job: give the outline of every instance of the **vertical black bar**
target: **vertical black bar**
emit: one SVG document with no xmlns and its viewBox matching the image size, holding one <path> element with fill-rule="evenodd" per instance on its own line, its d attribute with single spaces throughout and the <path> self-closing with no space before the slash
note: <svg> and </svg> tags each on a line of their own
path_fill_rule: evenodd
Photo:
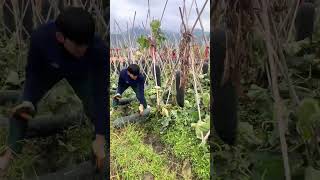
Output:
<svg viewBox="0 0 320 180">
<path fill-rule="evenodd" d="M 214 129 L 212 119 L 211 117 L 213 113 L 212 109 L 213 99 L 213 85 L 212 81 L 213 79 L 212 75 L 213 67 L 213 60 L 212 56 L 213 48 L 213 33 L 212 33 L 214 28 L 213 19 L 213 5 L 216 0 L 210 0 L 210 61 L 209 59 L 210 67 L 209 65 L 210 71 L 210 110 L 210 135 L 208 139 L 209 144 L 210 156 L 210 180 L 214 179 L 213 178 L 214 170 L 214 160 L 213 151 L 213 147 L 210 142 L 211 142 L 212 138 L 212 133 L 213 135 Z"/>
<path fill-rule="evenodd" d="M 110 50 L 110 28 L 109 24 L 110 10 L 110 1 L 106 0 L 102 0 L 102 6 L 103 11 L 104 19 L 107 25 L 106 29 L 107 33 L 107 37 L 106 35 L 105 40 L 107 47 L 108 55 L 107 59 L 108 61 L 106 71 L 106 79 L 107 95 L 106 99 L 107 103 L 107 108 L 109 109 L 106 109 L 107 119 L 106 117 L 107 122 L 106 147 L 106 176 L 105 174 L 106 179 L 110 179 L 110 110 L 109 112 L 110 106 L 110 100 L 109 102 L 110 90 L 110 58 L 109 54 Z"/>
</svg>

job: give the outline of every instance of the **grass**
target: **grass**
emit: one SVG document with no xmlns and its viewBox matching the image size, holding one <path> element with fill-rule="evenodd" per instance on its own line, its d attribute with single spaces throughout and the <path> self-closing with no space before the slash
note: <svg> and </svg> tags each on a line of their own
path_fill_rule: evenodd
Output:
<svg viewBox="0 0 320 180">
<path fill-rule="evenodd" d="M 88 160 L 91 154 L 91 136 L 92 132 L 87 125 L 83 127 L 67 130 L 62 134 L 49 137 L 45 138 L 38 138 L 27 140 L 23 149 L 22 153 L 18 155 L 9 167 L 7 175 L 9 179 L 21 179 L 51 172 L 67 167 L 69 165 L 79 163 L 83 161 Z M 1 151 L 4 150 L 5 139 L 6 135 L 6 130 L 1 129 L 1 133 L 0 137 L 1 143 Z"/>
<path fill-rule="evenodd" d="M 166 144 L 167 148 L 169 148 L 172 153 L 175 157 L 181 161 L 188 159 L 190 160 L 192 167 L 192 172 L 194 173 L 194 177 L 201 179 L 209 179 L 210 171 L 209 166 L 210 168 L 210 154 L 207 150 L 208 146 L 200 146 L 201 140 L 197 139 L 194 132 L 189 125 L 185 125 L 185 121 L 188 121 L 184 115 L 184 109 L 180 108 L 179 107 L 177 120 L 165 131 L 161 133 L 161 120 L 157 121 L 158 122 L 151 121 L 146 124 L 147 127 L 151 129 L 154 133 L 159 134 L 160 139 L 162 143 Z M 180 113 L 182 117 L 178 117 Z"/>
<path fill-rule="evenodd" d="M 86 125 L 70 127 L 61 133 L 46 137 L 40 137 L 26 140 L 22 153 L 17 156 L 17 157 L 10 166 L 7 174 L 9 179 L 23 179 L 27 177 L 33 177 L 33 176 L 45 174 L 59 170 L 71 165 L 79 163 L 91 159 L 91 147 L 93 132 L 92 127 L 88 119 Z M 48 105 L 53 105 L 54 104 L 65 110 L 70 108 L 70 106 L 77 105 L 72 101 L 76 101 L 76 98 L 68 92 L 62 92 L 62 89 L 68 89 L 58 87 L 54 91 L 60 90 L 61 92 L 51 94 L 47 100 L 40 103 L 39 114 L 47 113 L 50 112 Z M 7 135 L 7 128 L 0 128 L 0 152 L 4 151 Z M 57 96 L 73 98 L 70 104 L 60 104 L 55 101 Z M 4 112 L 10 107 L 1 107 Z"/>
<path fill-rule="evenodd" d="M 116 130 L 112 126 L 110 135 L 111 143 L 110 153 L 111 155 L 111 179 L 141 179 L 147 174 L 151 174 L 156 179 L 176 179 L 177 172 L 170 172 L 168 154 L 159 154 L 149 145 L 143 143 L 144 139 L 147 133 L 143 128 L 135 124 L 131 124 L 120 130 Z M 134 107 L 138 107 L 138 103 L 135 102 L 130 105 L 131 106 L 118 108 L 117 110 L 112 109 L 111 118 L 111 122 L 115 120 L 115 118 L 126 115 L 130 112 L 134 111 Z M 126 92 L 126 96 L 132 96 L 133 91 L 129 89 Z"/>
<path fill-rule="evenodd" d="M 118 180 L 120 176 L 122 180 L 123 179 L 142 179 L 144 174 L 149 173 L 153 175 L 155 179 L 169 179 L 167 180 L 175 179 L 176 175 L 174 172 L 170 172 L 168 166 L 168 161 L 165 155 L 160 155 L 155 152 L 152 147 L 144 144 L 143 141 L 145 134 L 142 129 L 140 129 L 134 125 L 129 125 L 119 133 L 111 132 L 111 157 L 113 166 L 121 167 L 122 171 L 118 173 Z"/>
<path fill-rule="evenodd" d="M 173 107 L 171 109 L 177 111 L 177 117 L 175 121 L 170 123 L 167 130 L 163 131 L 163 123 L 164 119 L 158 115 L 157 109 L 153 103 L 151 103 L 152 109 L 147 122 L 140 125 L 132 124 L 120 130 L 111 129 L 111 170 L 112 168 L 111 176 L 116 179 L 123 178 L 127 179 L 135 177 L 138 179 L 143 177 L 144 173 L 149 172 L 155 176 L 155 179 L 160 179 L 171 178 L 176 179 L 179 175 L 184 176 L 181 168 L 186 160 L 191 163 L 192 179 L 209 179 L 210 171 L 210 155 L 206 147 L 200 146 L 201 140 L 197 139 L 195 133 L 189 123 L 197 121 L 189 114 L 194 114 L 193 109 Z M 130 106 L 118 108 L 117 110 L 111 108 L 111 122 L 115 120 L 116 117 L 124 116 L 137 111 L 138 106 L 138 102 L 134 101 Z M 158 138 L 165 150 L 159 154 L 153 150 L 150 146 L 144 143 L 143 140 L 146 136 L 151 134 L 157 138 Z M 153 89 L 149 88 L 153 86 L 151 81 L 149 85 L 145 90 L 147 102 L 153 102 L 150 98 L 154 95 Z M 169 171 L 168 162 L 176 161 L 179 167 L 172 172 Z M 130 87 L 123 95 L 130 97 L 134 94 Z M 194 95 L 185 97 L 192 103 L 196 100 L 190 100 L 190 98 L 194 98 Z M 114 76 L 110 78 L 116 83 Z M 111 82 L 111 85 L 115 86 L 115 84 Z M 159 172 L 161 176 L 157 176 Z"/>
<path fill-rule="evenodd" d="M 171 146 L 174 153 L 179 159 L 191 159 L 192 164 L 192 168 L 196 175 L 201 179 L 209 179 L 210 155 L 210 154 L 205 151 L 203 147 L 199 146 L 199 140 L 194 137 L 189 136 L 193 133 L 190 129 L 185 129 L 181 127 L 178 127 L 171 129 L 163 136 L 161 138 L 165 143 Z"/>
</svg>

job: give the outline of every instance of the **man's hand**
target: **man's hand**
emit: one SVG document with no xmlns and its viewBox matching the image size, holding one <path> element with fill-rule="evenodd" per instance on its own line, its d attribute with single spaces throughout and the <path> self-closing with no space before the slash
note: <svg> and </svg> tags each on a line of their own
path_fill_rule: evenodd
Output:
<svg viewBox="0 0 320 180">
<path fill-rule="evenodd" d="M 143 115 L 144 110 L 144 106 L 141 104 L 140 103 L 139 110 L 140 115 Z"/>
<path fill-rule="evenodd" d="M 25 120 L 31 120 L 35 114 L 35 108 L 31 102 L 25 101 L 23 102 L 17 106 L 12 109 L 11 112 L 11 116 L 17 118 L 21 118 Z"/>
<path fill-rule="evenodd" d="M 121 96 L 118 92 L 113 98 L 116 100 L 120 100 L 121 98 Z"/>
<path fill-rule="evenodd" d="M 0 157 L 0 178 L 4 177 L 5 176 L 9 166 L 13 158 L 13 155 L 11 150 L 9 149 L 7 149 L 4 154 Z"/>
<path fill-rule="evenodd" d="M 96 137 L 96 138 L 92 145 L 93 150 L 95 155 L 96 161 L 96 165 L 97 169 L 99 169 L 102 173 L 103 169 L 105 160 L 105 137 L 106 136 L 97 134 Z"/>
</svg>

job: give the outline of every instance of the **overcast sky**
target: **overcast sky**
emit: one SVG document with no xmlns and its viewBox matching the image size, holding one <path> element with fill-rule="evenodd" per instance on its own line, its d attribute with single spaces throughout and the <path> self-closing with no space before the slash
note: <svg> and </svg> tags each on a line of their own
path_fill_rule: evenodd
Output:
<svg viewBox="0 0 320 180">
<path fill-rule="evenodd" d="M 133 27 L 132 26 L 132 22 L 134 18 L 134 14 L 136 10 L 135 27 L 142 27 L 142 21 L 145 25 L 147 16 L 148 8 L 148 0 L 110 0 L 110 29 L 112 33 L 119 32 L 117 27 L 114 22 L 117 21 L 122 31 L 126 31 L 127 23 L 129 23 L 129 28 Z M 183 0 L 168 0 L 168 2 L 164 14 L 161 25 L 162 29 L 176 32 L 180 31 L 181 20 L 180 16 L 179 7 L 183 8 Z M 149 0 L 150 4 L 150 8 L 151 18 L 160 19 L 166 2 L 166 0 Z M 210 1 L 208 0 L 205 8 L 201 16 L 201 21 L 205 30 L 209 32 L 210 28 Z M 194 2 L 193 4 L 188 21 L 188 26 L 191 28 L 196 20 L 197 16 L 196 6 Z M 197 4 L 199 11 L 200 12 L 206 0 L 194 0 Z M 186 0 L 186 9 L 188 13 L 191 6 L 193 0 Z M 201 28 L 199 20 L 195 28 Z"/>
</svg>

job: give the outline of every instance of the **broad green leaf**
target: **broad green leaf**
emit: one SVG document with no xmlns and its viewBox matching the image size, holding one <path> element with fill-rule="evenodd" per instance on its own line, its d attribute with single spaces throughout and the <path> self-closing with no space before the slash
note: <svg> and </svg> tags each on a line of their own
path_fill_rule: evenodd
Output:
<svg viewBox="0 0 320 180">
<path fill-rule="evenodd" d="M 117 87 L 117 85 L 113 83 L 111 89 L 116 89 Z"/>
<path fill-rule="evenodd" d="M 279 130 L 276 122 L 275 124 L 274 122 L 273 127 L 274 127 L 272 131 L 268 134 L 268 142 L 270 145 L 274 145 L 278 143 L 279 143 Z"/>
<path fill-rule="evenodd" d="M 314 63 L 314 59 L 316 58 L 316 55 L 315 54 L 307 54 L 303 56 L 304 61 L 310 63 L 310 65 L 313 61 Z"/>
<path fill-rule="evenodd" d="M 161 121 L 161 123 L 163 127 L 167 127 L 169 124 L 171 120 L 170 118 L 163 118 Z"/>
<path fill-rule="evenodd" d="M 204 93 L 202 96 L 204 105 L 207 106 L 209 106 L 210 102 L 210 94 L 208 93 Z"/>
<path fill-rule="evenodd" d="M 263 141 L 256 137 L 254 130 L 253 131 L 253 127 L 250 123 L 246 122 L 240 122 L 239 125 L 239 129 L 241 136 L 243 136 L 246 141 L 250 143 L 257 144 L 261 144 L 262 142 Z"/>
<path fill-rule="evenodd" d="M 155 31 L 159 29 L 161 25 L 159 20 L 153 20 L 150 24 L 151 27 L 153 31 Z"/>
<path fill-rule="evenodd" d="M 201 134 L 204 136 L 210 129 L 210 126 L 209 121 L 200 121 L 200 120 L 196 123 L 191 123 L 191 127 L 195 129 L 197 138 L 202 139 Z"/>
<path fill-rule="evenodd" d="M 314 135 L 312 132 L 312 121 L 311 117 L 315 114 L 319 112 L 320 112 L 320 109 L 317 101 L 313 99 L 309 98 L 303 100 L 298 108 L 297 113 L 298 120 L 297 127 L 298 130 L 303 139 L 307 141 L 308 140 Z"/>
<path fill-rule="evenodd" d="M 153 20 L 150 24 L 151 29 L 153 38 L 155 39 L 158 46 L 160 46 L 165 40 L 166 39 L 164 34 L 163 33 L 160 28 L 161 24 L 159 20 Z"/>
<path fill-rule="evenodd" d="M 177 118 L 178 114 L 177 115 L 177 110 L 173 110 L 172 109 L 171 114 L 174 118 Z"/>
<path fill-rule="evenodd" d="M 150 47 L 149 41 L 146 36 L 140 35 L 142 36 L 138 37 L 137 42 L 139 45 L 140 49 L 145 49 Z"/>
<path fill-rule="evenodd" d="M 185 107 L 188 108 L 192 107 L 190 103 L 190 101 L 186 100 L 185 101 Z"/>
<path fill-rule="evenodd" d="M 247 94 L 250 98 L 255 99 L 265 99 L 267 96 L 267 89 L 262 88 L 254 84 L 252 85 L 251 86 Z"/>
<path fill-rule="evenodd" d="M 20 81 L 19 82 L 19 77 L 18 73 L 14 71 L 10 71 L 8 75 L 6 80 L 6 84 L 11 85 L 19 85 Z"/>
<path fill-rule="evenodd" d="M 285 49 L 287 54 L 291 56 L 293 56 L 299 52 L 302 48 L 308 44 L 308 41 L 304 40 L 304 41 L 293 42 L 286 45 Z"/>
<path fill-rule="evenodd" d="M 320 137 L 320 112 L 314 114 L 310 117 L 310 121 L 313 123 L 311 124 L 313 132 L 318 136 L 316 137 Z"/>
<path fill-rule="evenodd" d="M 281 153 L 280 155 L 266 152 L 259 153 L 261 152 L 256 152 L 258 153 L 252 153 L 251 157 L 252 161 L 254 164 L 253 171 L 253 175 L 252 179 L 260 179 L 269 180 L 284 179 L 284 171 L 282 159 Z"/>
<path fill-rule="evenodd" d="M 313 167 L 309 166 L 305 169 L 305 180 L 319 180 L 320 178 L 320 170 L 314 169 Z"/>
<path fill-rule="evenodd" d="M 191 119 L 199 119 L 199 116 L 198 111 L 192 111 L 190 114 L 189 112 L 190 116 L 191 117 L 193 118 Z"/>
</svg>

